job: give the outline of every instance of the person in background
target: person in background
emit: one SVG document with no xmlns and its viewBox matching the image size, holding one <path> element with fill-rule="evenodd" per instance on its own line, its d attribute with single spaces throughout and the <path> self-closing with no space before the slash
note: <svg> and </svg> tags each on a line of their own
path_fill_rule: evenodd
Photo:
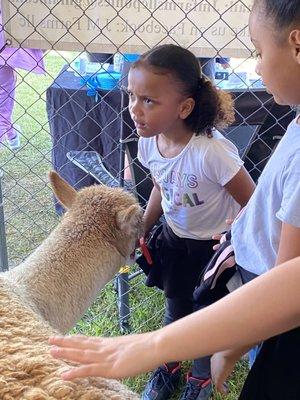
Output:
<svg viewBox="0 0 300 400">
<path fill-rule="evenodd" d="M 10 48 L 5 45 L 4 28 L 2 20 L 2 12 L 0 7 L 0 149 L 3 145 L 5 140 L 11 150 L 15 150 L 19 148 L 21 144 L 21 128 L 12 122 L 12 116 L 15 103 L 15 96 L 17 77 L 16 68 L 22 69 L 39 74 L 45 73 L 45 68 L 43 60 L 43 54 L 42 50 L 21 48 Z"/>
<path fill-rule="evenodd" d="M 166 302 L 164 321 L 165 326 L 194 311 L 194 304 L 192 294 L 200 274 L 213 253 L 211 236 L 218 225 L 223 231 L 225 218 L 235 217 L 251 196 L 255 185 L 245 169 L 235 146 L 218 132 L 218 128 L 231 122 L 233 108 L 230 95 L 216 89 L 212 82 L 206 79 L 202 74 L 198 60 L 189 50 L 173 45 L 163 45 L 155 48 L 142 55 L 131 67 L 128 78 L 129 110 L 140 137 L 138 145 L 138 160 L 150 170 L 154 185 L 144 216 L 146 237 L 162 214 L 166 220 L 154 246 L 153 265 L 144 271 L 148 274 L 146 285 L 157 286 L 164 291 Z M 162 400 L 170 398 L 178 386 L 181 369 L 180 363 L 175 360 L 154 371 L 142 395 L 143 400 Z M 195 360 L 180 398 L 182 400 L 192 400 L 197 392 L 199 399 L 208 399 L 211 393 L 209 358 L 206 363 Z"/>
</svg>

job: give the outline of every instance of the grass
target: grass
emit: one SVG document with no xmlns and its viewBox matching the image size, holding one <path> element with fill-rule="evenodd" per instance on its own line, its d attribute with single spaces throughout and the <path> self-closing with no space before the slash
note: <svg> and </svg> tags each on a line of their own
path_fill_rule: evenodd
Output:
<svg viewBox="0 0 300 400">
<path fill-rule="evenodd" d="M 66 56 L 70 61 L 74 54 L 49 52 L 45 57 L 47 72 L 45 76 L 32 74 L 22 71 L 18 71 L 17 103 L 15 108 L 14 121 L 22 127 L 22 148 L 13 154 L 7 147 L 0 151 L 0 169 L 4 171 L 3 187 L 8 253 L 11 267 L 15 266 L 36 248 L 58 222 L 58 218 L 54 210 L 52 194 L 47 182 L 47 173 L 51 168 L 51 151 L 52 147 L 46 111 L 45 93 L 47 88 L 66 62 Z M 161 324 L 163 312 L 163 296 L 158 290 L 145 288 L 142 275 L 131 282 L 130 294 L 131 316 L 131 324 L 133 332 L 141 332 L 158 328 Z M 74 331 L 90 335 L 119 335 L 118 316 L 118 310 L 114 286 L 111 282 L 100 294 L 97 300 L 75 327 Z M 247 364 L 243 362 L 238 365 L 230 382 L 230 393 L 227 400 L 236 400 L 247 372 Z M 140 393 L 145 385 L 148 375 L 143 375 L 125 382 L 134 390 Z M 184 370 L 188 369 L 190 363 L 185 363 Z M 215 395 L 214 400 L 220 400 L 221 396 Z M 179 398 L 177 393 L 174 399 Z"/>
</svg>

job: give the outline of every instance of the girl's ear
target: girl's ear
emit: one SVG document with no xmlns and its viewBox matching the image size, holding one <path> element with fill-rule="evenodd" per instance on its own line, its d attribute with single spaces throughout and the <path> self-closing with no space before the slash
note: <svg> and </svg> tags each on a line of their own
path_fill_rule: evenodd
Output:
<svg viewBox="0 0 300 400">
<path fill-rule="evenodd" d="M 192 98 L 187 98 L 180 104 L 179 115 L 179 116 L 181 119 L 185 119 L 190 115 L 194 108 L 195 104 L 195 100 Z"/>
<path fill-rule="evenodd" d="M 297 62 L 300 66 L 300 30 L 296 29 L 292 31 L 291 30 L 289 37 L 289 41 L 292 47 Z"/>
</svg>

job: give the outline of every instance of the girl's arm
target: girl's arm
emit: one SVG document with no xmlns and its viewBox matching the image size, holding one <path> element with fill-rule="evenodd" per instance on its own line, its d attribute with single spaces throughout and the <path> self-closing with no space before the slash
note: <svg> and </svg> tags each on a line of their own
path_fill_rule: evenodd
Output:
<svg viewBox="0 0 300 400">
<path fill-rule="evenodd" d="M 245 285 L 214 304 L 156 331 L 144 334 L 127 336 L 116 338 L 56 337 L 50 339 L 50 343 L 59 347 L 51 348 L 51 354 L 55 357 L 78 362 L 83 365 L 73 368 L 62 376 L 66 379 L 72 379 L 85 376 L 101 376 L 115 378 L 121 378 L 135 375 L 151 370 L 165 362 L 176 360 L 194 359 L 206 355 L 231 348 L 237 348 L 261 341 L 267 338 L 299 326 L 300 322 L 300 257 L 275 268 Z"/>
<path fill-rule="evenodd" d="M 161 208 L 161 203 L 162 199 L 160 189 L 158 185 L 154 179 L 153 178 L 153 183 L 154 185 L 150 195 L 144 215 L 143 220 L 144 218 L 145 230 L 145 236 L 147 236 L 155 224 L 163 213 L 162 206 Z"/>
<path fill-rule="evenodd" d="M 280 238 L 279 247 L 277 256 L 276 265 L 280 264 L 296 257 L 300 256 L 300 229 L 290 224 L 282 223 L 281 233 Z"/>
<path fill-rule="evenodd" d="M 246 205 L 251 196 L 255 189 L 255 184 L 251 177 L 243 165 L 236 175 L 224 186 L 234 199 L 243 207 Z"/>
</svg>

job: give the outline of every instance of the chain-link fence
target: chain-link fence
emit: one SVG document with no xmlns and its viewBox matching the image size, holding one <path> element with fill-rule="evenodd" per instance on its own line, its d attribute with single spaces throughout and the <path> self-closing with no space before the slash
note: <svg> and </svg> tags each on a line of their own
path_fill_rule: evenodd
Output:
<svg viewBox="0 0 300 400">
<path fill-rule="evenodd" d="M 190 48 L 200 57 L 205 73 L 213 77 L 219 86 L 232 93 L 235 99 L 236 123 L 223 133 L 235 142 L 251 175 L 256 180 L 295 113 L 287 107 L 279 107 L 265 90 L 260 79 L 254 74 L 255 62 L 252 56 L 246 23 L 231 26 L 231 21 L 247 21 L 250 1 L 196 0 L 96 0 L 83 1 L 77 0 L 2 0 L 2 13 L 3 23 L 0 43 L 0 177 L 3 201 L 4 217 L 0 198 L 1 267 L 14 267 L 35 249 L 57 223 L 62 209 L 54 200 L 48 186 L 47 173 L 53 167 L 77 189 L 107 179 L 115 179 L 116 184 L 131 184 L 143 206 L 149 193 L 149 180 L 136 157 L 136 134 L 126 107 L 127 102 L 119 87 L 126 81 L 126 73 L 135 54 L 160 43 L 171 42 Z M 160 326 L 162 300 L 158 291 L 145 288 L 139 275 L 128 282 L 127 270 L 123 270 L 121 277 L 125 279 L 124 288 L 121 280 L 111 284 L 79 324 L 78 329 L 91 334 L 117 333 L 119 320 L 115 289 L 121 290 L 123 297 L 128 295 L 131 314 L 131 327 L 135 332 Z M 117 51 L 123 56 L 123 68 L 119 82 L 113 81 L 113 56 Z M 126 297 L 122 314 L 127 321 L 128 301 Z M 66 7 L 71 15 L 56 12 L 60 7 Z M 99 81 L 99 73 L 106 74 L 107 81 Z M 30 45 L 37 47 L 39 42 L 41 50 L 31 49 Z M 100 11 L 107 15 L 101 20 Z"/>
</svg>

